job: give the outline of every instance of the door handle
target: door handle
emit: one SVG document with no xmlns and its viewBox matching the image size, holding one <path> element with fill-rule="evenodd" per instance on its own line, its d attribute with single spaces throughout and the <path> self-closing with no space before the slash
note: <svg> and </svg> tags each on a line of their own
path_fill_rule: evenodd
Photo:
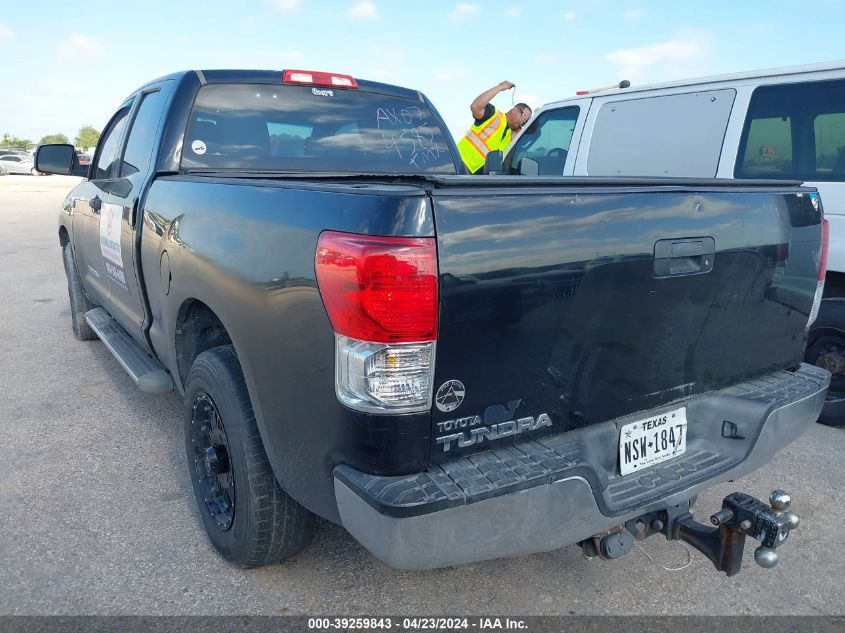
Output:
<svg viewBox="0 0 845 633">
<path fill-rule="evenodd" d="M 102 200 L 97 196 L 89 200 L 89 205 L 93 213 L 98 214 L 101 212 Z"/>
<path fill-rule="evenodd" d="M 715 241 L 712 236 L 660 240 L 655 243 L 654 277 L 670 277 L 706 273 L 712 270 L 715 258 Z"/>
</svg>

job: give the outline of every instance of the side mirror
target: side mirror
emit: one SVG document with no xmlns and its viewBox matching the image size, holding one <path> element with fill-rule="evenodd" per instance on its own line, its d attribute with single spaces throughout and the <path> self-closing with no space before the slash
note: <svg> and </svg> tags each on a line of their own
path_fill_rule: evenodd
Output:
<svg viewBox="0 0 845 633">
<path fill-rule="evenodd" d="M 82 176 L 84 177 L 88 175 L 88 168 L 81 165 L 72 145 L 68 144 L 50 144 L 38 146 L 35 156 L 35 167 L 39 172 L 61 175 Z"/>
<path fill-rule="evenodd" d="M 539 175 L 539 163 L 537 160 L 530 158 L 522 158 L 520 162 L 520 174 L 527 176 L 535 176 Z"/>
<path fill-rule="evenodd" d="M 482 174 L 489 175 L 501 174 L 503 170 L 503 152 L 499 150 L 490 151 L 486 156 Z"/>
</svg>

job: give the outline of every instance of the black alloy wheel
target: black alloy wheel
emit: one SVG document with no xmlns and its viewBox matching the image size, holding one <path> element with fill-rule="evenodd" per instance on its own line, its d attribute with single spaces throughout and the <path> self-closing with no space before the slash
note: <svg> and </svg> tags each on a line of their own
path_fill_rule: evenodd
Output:
<svg viewBox="0 0 845 633">
<path fill-rule="evenodd" d="M 207 393 L 201 392 L 194 398 L 191 423 L 191 441 L 193 448 L 193 475 L 196 479 L 203 496 L 206 508 L 219 529 L 225 531 L 231 527 L 234 517 L 236 499 L 234 478 L 230 458 L 231 453 L 225 429 L 219 412 L 214 402 Z"/>
<path fill-rule="evenodd" d="M 819 417 L 819 423 L 835 426 L 845 426 L 845 298 L 827 298 L 822 301 L 817 319 L 810 328 L 804 361 L 830 371 L 831 380 L 824 407 Z"/>
<path fill-rule="evenodd" d="M 288 559 L 303 550 L 313 534 L 314 515 L 290 497 L 278 483 L 268 459 L 237 355 L 231 344 L 203 351 L 194 359 L 185 384 L 185 409 L 184 422 L 187 465 L 202 524 L 212 545 L 231 563 L 245 568 L 256 567 Z"/>
</svg>

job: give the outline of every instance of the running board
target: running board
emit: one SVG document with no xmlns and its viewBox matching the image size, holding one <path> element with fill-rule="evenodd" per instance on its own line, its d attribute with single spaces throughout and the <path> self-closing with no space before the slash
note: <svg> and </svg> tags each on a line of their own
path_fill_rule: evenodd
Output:
<svg viewBox="0 0 845 633">
<path fill-rule="evenodd" d="M 173 382 L 171 376 L 165 367 L 160 362 L 153 358 L 100 306 L 85 313 L 85 320 L 95 332 L 107 348 L 127 372 L 142 392 L 152 394 L 165 393 L 173 390 Z"/>
</svg>

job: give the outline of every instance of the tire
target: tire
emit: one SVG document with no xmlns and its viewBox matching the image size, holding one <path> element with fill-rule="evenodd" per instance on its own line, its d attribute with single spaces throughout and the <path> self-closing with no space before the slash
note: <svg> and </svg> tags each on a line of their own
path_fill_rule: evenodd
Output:
<svg viewBox="0 0 845 633">
<path fill-rule="evenodd" d="M 82 285 L 81 279 L 76 268 L 71 245 L 67 244 L 63 248 L 63 262 L 67 280 L 73 333 L 76 339 L 85 341 L 98 339 L 94 331 L 85 320 L 85 313 L 96 307 L 89 299 Z"/>
<path fill-rule="evenodd" d="M 30 175 L 35 176 L 36 176 L 40 175 L 38 171 L 34 168 L 33 167 L 30 171 Z"/>
<path fill-rule="evenodd" d="M 209 539 L 222 556 L 237 566 L 251 568 L 282 561 L 300 552 L 310 542 L 314 526 L 314 515 L 296 502 L 278 485 L 264 449 L 240 366 L 232 346 L 221 346 L 199 354 L 189 372 L 185 394 L 185 442 L 188 467 L 200 515 Z"/>
<path fill-rule="evenodd" d="M 818 316 L 809 331 L 807 350 L 805 354 L 805 362 L 828 369 L 832 374 L 831 382 L 826 401 L 818 421 L 824 424 L 834 426 L 845 426 L 845 368 L 842 361 L 845 357 L 845 298 L 828 298 L 822 300 Z"/>
</svg>

